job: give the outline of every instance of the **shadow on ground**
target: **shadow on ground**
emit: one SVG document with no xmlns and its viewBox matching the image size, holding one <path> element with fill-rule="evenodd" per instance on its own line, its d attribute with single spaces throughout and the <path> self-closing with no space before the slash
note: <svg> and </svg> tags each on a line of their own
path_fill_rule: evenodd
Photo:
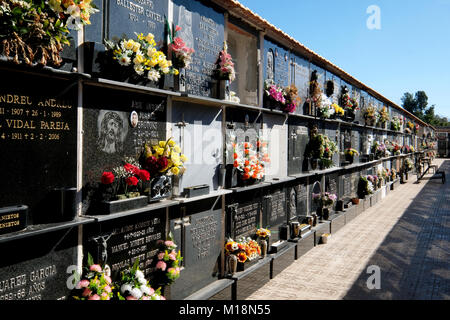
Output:
<svg viewBox="0 0 450 320">
<path fill-rule="evenodd" d="M 429 300 L 439 300 L 450 299 L 450 183 L 442 184 L 441 180 L 426 180 L 432 175 L 427 175 L 421 183 L 427 184 L 414 200 L 369 261 L 366 268 L 373 265 L 380 267 L 381 274 L 380 289 L 368 289 L 367 283 L 373 272 L 369 273 L 363 271 L 343 299 L 347 300 L 386 299 L 402 300 L 406 299 Z M 450 160 L 445 160 L 439 169 L 445 171 L 447 178 L 450 174 Z M 374 284 L 373 278 L 368 282 Z"/>
</svg>

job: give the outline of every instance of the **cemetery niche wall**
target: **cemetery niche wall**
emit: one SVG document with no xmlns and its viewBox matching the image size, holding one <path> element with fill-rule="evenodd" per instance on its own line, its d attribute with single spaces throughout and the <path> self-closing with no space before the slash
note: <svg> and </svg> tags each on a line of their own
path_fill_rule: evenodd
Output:
<svg viewBox="0 0 450 320">
<path fill-rule="evenodd" d="M 91 24 L 81 32 L 71 31 L 73 46 L 62 51 L 63 65 L 33 66 L 17 65 L 0 58 L 0 71 L 4 76 L 0 82 L 0 159 L 3 182 L 0 188 L 0 247 L 5 257 L 0 264 L 0 300 L 41 299 L 69 299 L 73 293 L 67 283 L 72 271 L 86 265 L 89 252 L 97 264 L 109 264 L 114 281 L 138 259 L 140 269 L 154 288 L 158 287 L 158 243 L 172 237 L 183 258 L 180 278 L 170 285 L 163 285 L 163 295 L 170 299 L 184 299 L 193 296 L 212 297 L 221 290 L 228 290 L 231 297 L 244 297 L 242 279 L 267 276 L 294 260 L 290 252 L 303 253 L 319 243 L 321 235 L 335 231 L 378 198 L 374 194 L 352 209 L 352 200 L 358 202 L 358 183 L 362 175 L 377 174 L 381 167 L 398 171 L 407 145 L 427 143 L 433 136 L 432 128 L 421 126 L 414 135 L 406 130 L 408 121 L 423 123 L 398 108 L 389 105 L 390 118 L 397 117 L 400 125 L 366 126 L 363 109 L 371 104 L 379 110 L 388 103 L 377 94 L 358 89 L 364 86 L 334 68 L 330 71 L 322 59 L 295 46 L 287 46 L 283 34 L 263 38 L 258 19 L 249 23 L 230 7 L 205 1 L 187 0 L 126 2 L 93 0 L 100 12 L 90 15 Z M 187 47 L 195 49 L 190 65 L 180 69 L 180 75 L 160 72 L 160 81 L 136 79 L 127 73 L 135 67 L 131 61 L 104 61 L 110 54 L 103 40 L 118 41 L 122 36 L 132 39 L 134 60 L 137 34 L 152 40 L 156 49 L 172 62 L 168 41 L 175 29 Z M 257 239 L 261 250 L 266 245 L 271 249 L 232 273 L 226 249 L 228 239 Z M 215 73 L 220 52 L 226 45 L 235 63 L 237 79 L 230 84 L 234 100 L 219 100 L 219 80 Z M 293 110 L 262 100 L 265 79 L 284 89 L 294 84 L 299 97 Z M 309 153 L 313 132 L 325 137 L 340 149 L 328 156 Z M 337 195 L 336 214 L 328 220 L 312 195 L 325 192 Z M 331 116 L 322 116 L 313 102 L 311 79 L 316 81 L 321 95 L 329 99 Z M 387 143 L 386 139 L 401 145 L 400 154 L 385 155 L 375 159 L 374 142 Z M 350 115 L 342 102 L 343 86 L 360 109 Z M 354 149 L 360 154 L 347 163 L 344 157 L 346 149 Z M 272 232 L 269 238 L 257 237 L 262 227 Z M 345 111 L 338 116 L 333 102 Z M 416 161 L 422 153 L 407 154 Z M 185 78 L 184 87 L 176 85 L 176 81 Z M 313 152 L 330 145 L 313 146 Z M 389 180 L 385 194 L 394 182 Z M 328 160 L 326 167 L 319 161 Z M 128 70 L 121 69 L 128 62 Z"/>
</svg>

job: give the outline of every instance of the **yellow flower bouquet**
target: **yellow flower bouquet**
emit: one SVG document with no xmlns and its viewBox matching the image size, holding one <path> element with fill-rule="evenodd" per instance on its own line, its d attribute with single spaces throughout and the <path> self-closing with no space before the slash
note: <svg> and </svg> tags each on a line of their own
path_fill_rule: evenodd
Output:
<svg viewBox="0 0 450 320">
<path fill-rule="evenodd" d="M 161 51 L 157 49 L 157 45 L 153 34 L 149 33 L 146 35 L 136 33 L 137 40 L 124 38 L 117 42 L 105 40 L 105 45 L 112 57 L 112 58 L 121 68 L 133 80 L 148 82 L 150 81 L 157 83 L 160 79 L 162 75 L 171 74 L 178 75 L 178 70 L 172 67 L 172 60 L 167 60 L 166 55 Z"/>
</svg>

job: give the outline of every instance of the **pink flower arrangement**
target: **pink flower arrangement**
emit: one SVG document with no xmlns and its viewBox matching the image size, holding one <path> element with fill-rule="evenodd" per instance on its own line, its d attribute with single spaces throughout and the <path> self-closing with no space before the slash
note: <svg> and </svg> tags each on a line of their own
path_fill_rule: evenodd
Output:
<svg viewBox="0 0 450 320">
<path fill-rule="evenodd" d="M 94 264 L 92 257 L 89 253 L 88 255 L 88 268 L 85 268 L 85 277 L 77 283 L 75 292 L 76 294 L 72 297 L 77 300 L 110 300 L 113 296 L 113 288 L 112 281 L 109 275 L 106 270 L 102 268 L 99 264 Z"/>
<path fill-rule="evenodd" d="M 236 76 L 234 66 L 231 55 L 227 52 L 228 48 L 226 41 L 224 43 L 224 49 L 220 52 L 219 59 L 219 63 L 218 69 L 219 79 L 223 79 L 228 80 L 231 82 L 234 81 Z"/>
<path fill-rule="evenodd" d="M 155 277 L 155 281 L 158 286 L 170 285 L 177 279 L 179 278 L 181 270 L 180 265 L 182 259 L 180 251 L 176 251 L 177 246 L 172 240 L 171 234 L 169 240 L 163 241 L 162 240 L 158 242 L 159 248 L 159 252 L 157 256 L 158 260 L 155 264 L 155 268 L 157 271 Z"/>
<path fill-rule="evenodd" d="M 195 51 L 193 48 L 189 48 L 181 37 L 177 37 L 176 35 L 178 31 L 183 29 L 177 25 L 173 34 L 173 41 L 169 45 L 169 49 L 172 53 L 172 57 L 173 63 L 176 68 L 187 68 L 190 64 L 192 60 L 192 56 Z"/>
</svg>

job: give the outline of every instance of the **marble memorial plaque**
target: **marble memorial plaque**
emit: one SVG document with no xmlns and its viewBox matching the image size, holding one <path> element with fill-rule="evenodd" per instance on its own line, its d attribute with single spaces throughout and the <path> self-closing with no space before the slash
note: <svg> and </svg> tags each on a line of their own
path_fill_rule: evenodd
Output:
<svg viewBox="0 0 450 320">
<path fill-rule="evenodd" d="M 219 262 L 225 239 L 223 237 L 222 211 L 220 207 L 221 201 L 217 201 L 215 197 L 204 201 L 188 204 L 186 208 L 186 216 L 182 217 L 182 228 L 175 229 L 176 220 L 171 220 L 170 224 L 171 232 L 179 235 L 182 251 L 184 269 L 182 270 L 180 278 L 171 286 L 171 299 L 176 300 L 182 299 L 201 289 L 216 280 L 219 273 Z"/>
<path fill-rule="evenodd" d="M 185 41 L 186 46 L 195 50 L 193 55 L 192 62 L 186 71 L 187 93 L 192 95 L 215 98 L 214 91 L 215 82 L 213 78 L 214 71 L 217 67 L 217 63 L 220 51 L 223 49 L 224 35 L 224 14 L 218 11 L 214 8 L 206 5 L 202 2 L 195 0 L 173 0 L 174 9 L 173 14 L 174 23 L 182 28 L 177 34 Z"/>
<path fill-rule="evenodd" d="M 272 231 L 271 242 L 275 242 L 280 239 L 287 240 L 287 238 L 284 238 L 280 233 L 280 227 L 287 224 L 288 220 L 287 206 L 286 195 L 286 189 L 283 187 L 276 187 L 278 188 L 273 188 L 271 192 L 267 195 L 263 197 L 263 204 L 262 208 L 263 212 L 263 225 L 268 227 Z"/>
<path fill-rule="evenodd" d="M 310 182 L 310 188 L 309 186 L 310 194 L 310 200 L 309 198 L 310 206 L 310 215 L 312 215 L 316 214 L 318 207 L 319 209 L 319 204 L 314 201 L 313 196 L 315 194 L 319 194 L 325 191 L 322 189 L 321 182 L 321 178 L 312 178 Z"/>
<path fill-rule="evenodd" d="M 55 190 L 61 188 L 76 188 L 77 154 L 77 90 L 68 81 L 37 77 L 30 75 L 19 77 L 17 73 L 10 73 L 0 81 L 0 171 L 3 182 L 0 187 L 0 208 L 25 205 L 29 208 L 29 224 L 35 224 L 55 222 L 57 213 L 50 207 L 57 200 Z"/>
<path fill-rule="evenodd" d="M 292 121 L 289 126 L 288 145 L 288 175 L 297 174 L 303 171 L 306 146 L 308 145 L 309 137 L 308 122 Z"/>
<path fill-rule="evenodd" d="M 308 193 L 306 181 L 301 183 L 295 187 L 296 191 L 297 207 L 297 216 L 299 217 L 303 217 L 308 216 Z"/>
<path fill-rule="evenodd" d="M 288 125 L 285 117 L 269 114 L 263 114 L 263 140 L 268 142 L 268 154 L 270 159 L 270 163 L 266 164 L 265 170 L 267 178 L 274 177 L 286 177 L 288 173 L 287 163 L 288 155 Z"/>
<path fill-rule="evenodd" d="M 91 200 L 98 188 L 101 176 L 104 171 L 109 171 L 121 165 L 125 157 L 138 158 L 145 142 L 149 142 L 153 145 L 166 139 L 166 125 L 165 121 L 166 99 L 158 97 L 133 93 L 126 94 L 112 90 L 86 87 L 83 116 L 83 129 L 84 133 L 83 154 L 83 213 L 89 212 Z M 134 128 L 130 120 L 133 110 L 138 114 L 138 123 Z"/>
<path fill-rule="evenodd" d="M 309 62 L 305 59 L 291 53 L 291 57 L 293 60 L 292 69 L 293 67 L 293 82 L 297 88 L 299 97 L 302 99 L 300 106 L 296 109 L 295 113 L 299 114 L 303 114 L 303 105 L 306 101 L 308 97 L 309 93 L 309 85 L 310 77 Z"/>
<path fill-rule="evenodd" d="M 77 261 L 78 231 L 76 228 L 71 230 L 63 230 L 33 237 L 0 244 L 0 249 L 3 256 L 0 263 L 0 301 L 9 300 L 66 300 L 70 298 L 71 292 L 67 285 L 73 277 L 72 271 L 76 269 Z"/>
<path fill-rule="evenodd" d="M 289 51 L 281 46 L 272 41 L 268 39 L 264 39 L 264 80 L 270 79 L 280 86 L 285 87 L 289 85 Z"/>
<path fill-rule="evenodd" d="M 162 240 L 166 240 L 166 214 L 164 209 L 132 216 L 108 221 L 100 223 L 100 226 L 88 226 L 84 234 L 84 250 L 90 253 L 98 263 L 105 263 L 109 265 L 113 276 L 119 276 L 121 272 L 133 266 L 134 262 L 139 258 L 139 265 L 140 269 L 151 283 L 152 278 L 152 274 L 155 270 L 153 263 L 158 253 L 157 241 Z M 180 243 L 175 239 L 176 245 Z"/>
<path fill-rule="evenodd" d="M 221 132 L 222 118 L 220 109 L 211 108 L 205 108 L 199 105 L 181 103 L 175 102 L 172 107 L 172 135 L 175 141 L 180 147 L 188 160 L 185 164 L 187 170 L 180 179 L 179 186 L 179 193 L 184 196 L 184 189 L 188 187 L 192 187 L 205 184 L 210 186 L 210 190 L 217 190 L 220 182 L 220 166 L 222 162 L 222 146 L 223 144 Z"/>
</svg>

